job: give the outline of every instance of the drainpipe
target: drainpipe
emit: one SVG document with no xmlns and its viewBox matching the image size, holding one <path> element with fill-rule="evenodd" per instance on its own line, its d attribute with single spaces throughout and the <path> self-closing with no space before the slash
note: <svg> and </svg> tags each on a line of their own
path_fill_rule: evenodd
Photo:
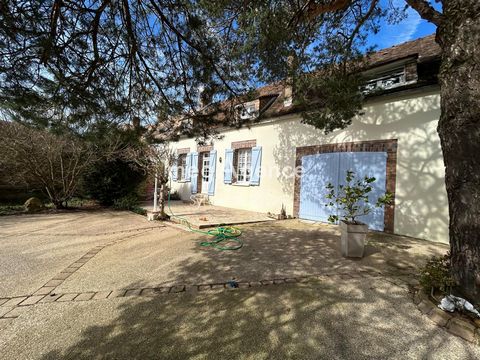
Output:
<svg viewBox="0 0 480 360">
<path fill-rule="evenodd" d="M 158 210 L 158 177 L 157 172 L 155 172 L 154 189 L 154 199 L 153 212 L 157 212 Z"/>
</svg>

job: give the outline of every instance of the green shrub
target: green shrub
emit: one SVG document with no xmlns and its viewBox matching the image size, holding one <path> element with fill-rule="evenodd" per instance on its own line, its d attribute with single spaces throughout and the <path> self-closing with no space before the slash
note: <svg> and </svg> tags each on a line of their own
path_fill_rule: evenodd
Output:
<svg viewBox="0 0 480 360">
<path fill-rule="evenodd" d="M 140 215 L 141 215 L 145 216 L 147 213 L 148 212 L 144 209 L 140 207 L 137 206 L 133 208 L 132 207 L 131 211 Z"/>
<path fill-rule="evenodd" d="M 94 164 L 95 165 L 84 178 L 83 187 L 85 194 L 96 200 L 102 205 L 108 206 L 113 205 L 115 201 L 127 196 L 135 192 L 138 186 L 143 180 L 145 176 L 138 170 L 133 169 L 130 164 L 122 160 L 118 160 L 106 161 Z"/>
<path fill-rule="evenodd" d="M 114 209 L 119 210 L 132 210 L 138 207 L 138 199 L 137 195 L 132 193 L 132 194 L 127 195 L 118 199 L 114 200 L 113 207 Z"/>
<path fill-rule="evenodd" d="M 25 212 L 25 210 L 23 205 L 0 205 L 0 216 L 7 215 L 11 215 L 20 214 Z"/>
<path fill-rule="evenodd" d="M 346 223 L 357 224 L 361 223 L 356 218 L 367 215 L 371 212 L 372 208 L 368 194 L 374 189 L 372 187 L 377 178 L 365 176 L 364 178 L 357 179 L 354 171 L 346 170 L 345 183 L 338 186 L 338 190 L 333 184 L 328 183 L 326 187 L 328 191 L 326 198 L 329 200 L 325 206 L 333 208 L 336 211 L 338 209 L 341 215 L 341 219 L 339 215 L 333 214 L 329 216 L 328 221 L 332 223 L 337 223 L 340 219 Z M 393 202 L 393 197 L 391 193 L 386 193 L 376 199 L 374 205 L 376 207 L 382 207 Z"/>
<path fill-rule="evenodd" d="M 437 257 L 432 257 L 421 270 L 420 283 L 424 288 L 424 289 L 433 293 L 436 289 L 444 293 L 448 293 L 450 288 L 456 284 L 451 274 L 451 266 L 450 255 L 448 252 L 446 255 Z"/>
</svg>

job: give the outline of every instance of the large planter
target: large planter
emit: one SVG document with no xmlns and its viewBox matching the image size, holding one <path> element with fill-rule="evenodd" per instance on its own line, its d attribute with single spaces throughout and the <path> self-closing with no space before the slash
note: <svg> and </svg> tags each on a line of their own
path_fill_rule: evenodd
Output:
<svg viewBox="0 0 480 360">
<path fill-rule="evenodd" d="M 340 220 L 341 238 L 341 250 L 342 256 L 347 257 L 351 257 L 362 258 L 364 253 L 365 242 L 368 231 L 368 225 L 364 224 L 348 224 Z"/>
</svg>

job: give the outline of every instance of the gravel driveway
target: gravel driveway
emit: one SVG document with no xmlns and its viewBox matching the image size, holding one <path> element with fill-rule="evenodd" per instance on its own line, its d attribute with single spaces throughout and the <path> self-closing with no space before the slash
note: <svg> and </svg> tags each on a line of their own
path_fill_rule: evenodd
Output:
<svg viewBox="0 0 480 360">
<path fill-rule="evenodd" d="M 243 226 L 245 246 L 237 252 L 222 252 L 199 246 L 202 236 L 158 223 L 152 223 L 133 213 L 103 211 L 27 216 L 11 216 L 0 218 L 0 318 L 0 358 L 11 359 L 96 359 L 107 358 L 218 359 L 353 358 L 423 358 L 480 359 L 480 348 L 450 334 L 435 325 L 418 311 L 404 285 L 427 257 L 444 252 L 447 247 L 418 240 L 372 233 L 366 258 L 358 262 L 338 257 L 338 235 L 333 227 L 304 224 L 296 220 Z M 308 276 L 315 280 L 304 283 L 273 285 L 259 280 Z M 232 278 L 261 286 L 231 290 L 214 285 Z M 209 284 L 209 291 L 200 291 L 202 284 Z M 392 280 L 392 276 L 403 280 L 399 283 Z"/>
</svg>

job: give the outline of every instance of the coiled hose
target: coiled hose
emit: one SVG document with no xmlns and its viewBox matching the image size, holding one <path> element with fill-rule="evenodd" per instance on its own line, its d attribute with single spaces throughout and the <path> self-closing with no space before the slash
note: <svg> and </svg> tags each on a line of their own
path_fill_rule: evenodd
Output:
<svg viewBox="0 0 480 360">
<path fill-rule="evenodd" d="M 239 238 L 242 233 L 241 229 L 231 226 L 225 226 L 217 227 L 213 229 L 207 231 L 203 231 L 198 229 L 193 229 L 191 223 L 186 219 L 181 217 L 174 214 L 170 206 L 170 200 L 171 191 L 169 190 L 167 203 L 170 214 L 170 216 L 179 220 L 181 225 L 187 227 L 189 231 L 205 235 L 213 236 L 215 238 L 211 241 L 205 241 L 200 243 L 200 246 L 204 246 L 206 247 L 210 246 L 222 251 L 231 250 L 237 250 L 243 247 L 243 241 Z M 225 244 L 228 243 L 233 244 L 229 246 Z"/>
</svg>

